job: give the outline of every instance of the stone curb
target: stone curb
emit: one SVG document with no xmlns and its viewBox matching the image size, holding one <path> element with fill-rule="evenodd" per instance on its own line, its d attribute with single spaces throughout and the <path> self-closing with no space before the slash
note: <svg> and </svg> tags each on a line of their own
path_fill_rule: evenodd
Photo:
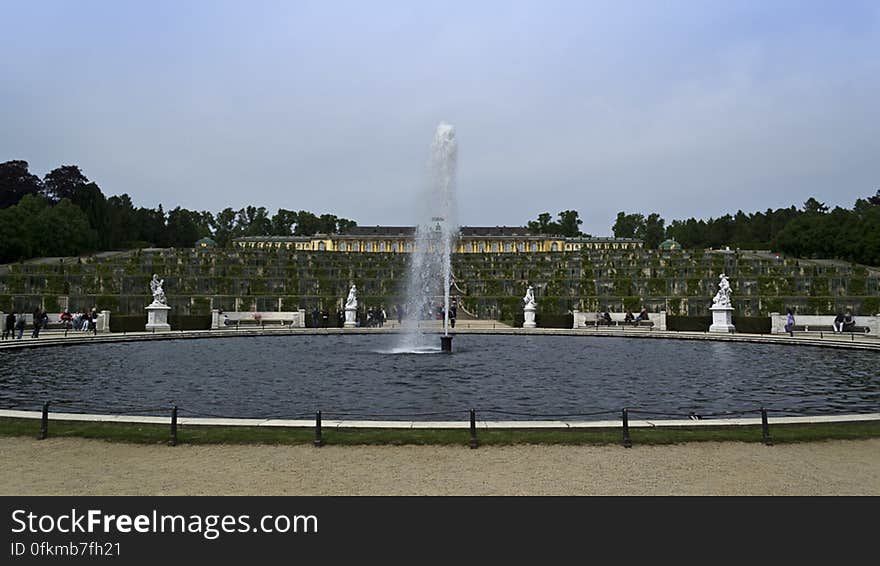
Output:
<svg viewBox="0 0 880 566">
<path fill-rule="evenodd" d="M 469 423 L 465 418 L 460 421 L 381 421 L 359 420 L 322 420 L 322 428 L 421 429 L 469 429 Z M 620 420 L 591 421 L 486 421 L 480 420 L 475 423 L 479 429 L 558 429 L 621 428 Z M 178 424 L 196 426 L 238 426 L 314 428 L 315 420 L 256 419 L 246 418 L 210 418 L 178 417 Z M 752 426 L 762 424 L 759 416 L 746 418 L 693 420 L 687 419 L 653 420 L 629 420 L 629 428 Z M 49 412 L 49 421 L 101 422 L 153 424 L 170 424 L 170 416 L 109 415 Z M 775 424 L 809 424 L 880 421 L 880 413 L 784 417 L 773 417 L 768 420 Z M 41 419 L 41 411 L 0 410 L 0 417 L 11 418 Z"/>
<path fill-rule="evenodd" d="M 652 339 L 700 340 L 813 346 L 843 349 L 873 350 L 880 351 L 880 337 L 872 335 L 855 335 L 848 338 L 754 334 L 727 334 L 699 332 L 662 331 L 641 329 L 619 330 L 569 329 L 524 329 L 520 328 L 476 329 L 457 329 L 451 335 L 528 335 L 586 337 L 618 337 Z M 86 336 L 45 334 L 39 338 L 0 341 L 0 350 L 26 348 L 103 343 L 231 337 L 278 336 L 351 334 L 400 334 L 400 329 L 361 328 L 351 329 L 296 329 L 267 327 L 262 329 L 232 330 L 214 330 L 125 333 L 117 333 Z M 442 332 L 432 330 L 425 333 L 438 334 Z"/>
</svg>

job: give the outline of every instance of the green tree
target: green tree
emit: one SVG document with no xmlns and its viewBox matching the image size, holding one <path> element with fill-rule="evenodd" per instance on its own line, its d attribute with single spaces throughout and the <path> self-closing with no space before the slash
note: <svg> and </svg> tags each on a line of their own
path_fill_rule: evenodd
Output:
<svg viewBox="0 0 880 566">
<path fill-rule="evenodd" d="M 623 211 L 619 211 L 617 215 L 615 222 L 612 229 L 615 238 L 637 238 L 639 233 L 643 233 L 645 229 L 645 217 L 641 214 L 627 214 Z"/>
<path fill-rule="evenodd" d="M 19 160 L 12 160 L 0 164 L 0 208 L 4 209 L 17 203 L 26 195 L 40 194 L 43 189 L 43 184 L 39 177 L 30 173 L 27 161 Z"/>
<path fill-rule="evenodd" d="M 105 249 L 110 248 L 110 216 L 107 201 L 99 187 L 94 183 L 88 183 L 74 187 L 69 198 L 65 196 L 84 213 L 91 228 L 95 230 L 98 240 L 97 245 Z"/>
<path fill-rule="evenodd" d="M 527 228 L 530 233 L 537 234 L 550 234 L 553 229 L 552 217 L 548 211 L 543 213 L 539 214 L 536 221 L 529 221 L 527 224 Z"/>
<path fill-rule="evenodd" d="M 137 227 L 135 223 L 135 211 L 131 199 L 127 193 L 119 196 L 112 196 L 108 198 L 106 203 L 107 211 L 107 218 L 106 239 L 109 249 L 122 249 L 131 246 L 138 238 Z"/>
<path fill-rule="evenodd" d="M 43 181 L 44 187 L 44 194 L 52 201 L 57 202 L 64 198 L 72 198 L 76 189 L 89 183 L 89 179 L 84 175 L 78 166 L 74 165 L 64 165 L 53 170 L 46 174 Z"/>
<path fill-rule="evenodd" d="M 582 234 L 579 227 L 582 223 L 578 213 L 576 210 L 567 210 L 559 212 L 558 217 L 559 235 L 570 237 L 576 237 Z"/>
<path fill-rule="evenodd" d="M 210 225 L 213 231 L 213 237 L 220 247 L 226 247 L 232 239 L 237 236 L 240 231 L 236 223 L 236 219 L 237 213 L 231 208 L 225 208 L 213 217 Z"/>
<path fill-rule="evenodd" d="M 202 236 L 200 229 L 200 221 L 199 214 L 180 207 L 177 207 L 168 213 L 165 241 L 170 247 L 192 247 L 196 241 Z"/>
<path fill-rule="evenodd" d="M 658 213 L 651 213 L 645 220 L 641 231 L 637 232 L 640 238 L 644 240 L 645 246 L 649 249 L 657 249 L 664 238 L 665 234 L 664 221 Z"/>
</svg>

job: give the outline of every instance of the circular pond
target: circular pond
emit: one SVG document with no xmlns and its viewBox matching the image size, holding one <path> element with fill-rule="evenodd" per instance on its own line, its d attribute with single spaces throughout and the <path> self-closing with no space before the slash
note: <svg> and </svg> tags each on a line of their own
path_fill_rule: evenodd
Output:
<svg viewBox="0 0 880 566">
<path fill-rule="evenodd" d="M 562 420 L 603 420 L 627 406 L 650 416 L 714 415 L 756 410 L 761 406 L 791 414 L 819 415 L 878 411 L 880 392 L 876 352 L 725 342 L 553 336 L 457 335 L 453 354 L 393 354 L 396 335 L 324 335 L 177 340 L 73 346 L 5 352 L 0 360 L 0 408 L 33 409 L 50 399 L 58 411 L 159 414 L 173 403 L 180 407 L 182 416 L 306 418 L 320 408 L 327 418 L 426 420 L 466 419 L 467 409 L 476 408 L 481 418 L 497 420 L 557 419 Z"/>
</svg>

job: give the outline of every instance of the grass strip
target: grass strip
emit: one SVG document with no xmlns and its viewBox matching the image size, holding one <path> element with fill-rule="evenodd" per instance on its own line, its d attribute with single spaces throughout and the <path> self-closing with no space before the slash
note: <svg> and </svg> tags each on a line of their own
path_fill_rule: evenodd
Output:
<svg viewBox="0 0 880 566">
<path fill-rule="evenodd" d="M 178 427 L 178 444 L 206 445 L 215 444 L 255 444 L 284 445 L 311 444 L 314 440 L 314 428 L 253 427 L 187 425 Z M 324 428 L 322 438 L 325 445 L 468 445 L 470 435 L 468 429 L 420 429 Z M 574 429 L 522 429 L 479 429 L 477 435 L 479 446 L 527 444 L 552 445 L 613 445 L 622 443 L 622 428 Z M 164 444 L 170 440 L 170 425 L 49 420 L 49 438 L 71 437 L 144 444 Z M 737 426 L 711 426 L 631 428 L 630 433 L 633 445 L 658 445 L 708 441 L 763 442 L 761 428 L 758 424 Z M 774 444 L 845 439 L 880 438 L 880 421 L 774 425 L 770 422 L 770 436 Z M 40 426 L 39 419 L 0 418 L 0 436 L 38 437 Z"/>
</svg>

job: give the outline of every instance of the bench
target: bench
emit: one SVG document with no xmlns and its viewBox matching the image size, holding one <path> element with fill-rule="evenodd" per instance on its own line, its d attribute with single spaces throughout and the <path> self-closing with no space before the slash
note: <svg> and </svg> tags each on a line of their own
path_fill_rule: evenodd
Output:
<svg viewBox="0 0 880 566">
<path fill-rule="evenodd" d="M 221 328 L 226 327 L 236 327 L 243 326 L 254 327 L 277 326 L 290 326 L 295 321 L 292 319 L 276 319 L 270 318 L 269 320 L 263 319 L 246 318 L 236 319 L 229 318 L 227 325 L 221 318 Z"/>
<path fill-rule="evenodd" d="M 594 321 L 594 325 L 597 327 L 601 326 L 618 327 L 636 327 L 651 328 L 655 325 L 653 321 L 647 320 L 628 322 L 616 320 L 609 321 L 601 320 L 602 319 Z"/>
<path fill-rule="evenodd" d="M 792 331 L 805 332 L 835 333 L 835 331 L 831 325 L 803 325 L 795 324 L 792 329 Z M 864 334 L 870 333 L 870 327 L 856 325 L 848 328 L 846 326 L 841 333 Z"/>
</svg>

